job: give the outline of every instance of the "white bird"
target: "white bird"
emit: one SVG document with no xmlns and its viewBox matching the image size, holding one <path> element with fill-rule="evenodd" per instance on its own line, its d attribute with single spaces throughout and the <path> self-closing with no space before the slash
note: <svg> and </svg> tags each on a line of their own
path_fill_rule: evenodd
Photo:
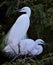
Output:
<svg viewBox="0 0 53 65">
<path fill-rule="evenodd" d="M 19 42 L 19 46 L 18 45 L 8 45 L 4 49 L 5 52 L 9 52 L 11 54 L 16 56 L 16 54 L 18 55 L 19 53 L 20 55 L 25 55 L 28 54 L 28 55 L 38 55 L 41 54 L 43 52 L 43 47 L 41 46 L 41 44 L 44 44 L 44 41 L 40 39 L 37 39 L 36 41 L 32 40 L 32 39 L 24 39 Z M 20 47 L 19 46 L 20 46 Z M 20 51 L 20 52 L 19 52 Z"/>
<path fill-rule="evenodd" d="M 33 53 L 31 53 L 33 50 L 35 46 L 34 40 L 30 39 L 23 39 L 25 40 L 21 40 L 20 43 L 20 54 L 23 55 L 27 55 L 25 54 L 31 55 Z"/>
<path fill-rule="evenodd" d="M 38 50 L 38 51 L 36 55 L 38 55 L 42 53 L 43 52 L 43 48 L 42 45 L 46 45 L 43 43 L 45 43 L 42 39 L 39 39 L 35 40 L 36 49 Z"/>
<path fill-rule="evenodd" d="M 31 39 L 25 39 L 21 41 L 20 42 L 20 54 L 22 55 L 26 54 L 31 55 L 38 55 L 42 53 L 43 51 L 43 46 L 42 48 L 41 44 L 44 45 L 44 41 L 42 39 L 38 39 L 35 41 Z"/>
<path fill-rule="evenodd" d="M 26 37 L 27 32 L 30 24 L 30 19 L 31 11 L 29 7 L 24 7 L 18 11 L 21 12 L 25 12 L 27 13 L 23 14 L 20 16 L 18 18 L 15 22 L 13 26 L 11 28 L 7 34 L 5 38 L 5 44 L 10 44 L 8 43 L 13 44 L 18 44 L 20 40 L 27 38 Z"/>
</svg>

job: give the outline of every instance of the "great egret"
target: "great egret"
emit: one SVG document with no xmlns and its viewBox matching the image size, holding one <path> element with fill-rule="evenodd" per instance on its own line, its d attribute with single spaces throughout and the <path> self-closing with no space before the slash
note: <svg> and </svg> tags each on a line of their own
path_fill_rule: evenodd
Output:
<svg viewBox="0 0 53 65">
<path fill-rule="evenodd" d="M 30 23 L 30 19 L 31 11 L 29 7 L 24 7 L 21 9 L 17 11 L 21 12 L 25 12 L 27 13 L 23 14 L 20 16 L 18 18 L 15 22 L 14 24 L 9 31 L 6 36 L 4 40 L 5 40 L 5 44 L 10 44 L 8 43 L 13 44 L 18 44 L 18 42 L 22 39 L 26 38 L 26 34 L 28 30 Z"/>
</svg>

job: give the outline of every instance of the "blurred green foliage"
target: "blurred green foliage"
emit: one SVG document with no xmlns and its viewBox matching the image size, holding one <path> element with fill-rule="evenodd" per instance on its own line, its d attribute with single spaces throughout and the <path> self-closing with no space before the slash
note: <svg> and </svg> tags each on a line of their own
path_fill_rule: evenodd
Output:
<svg viewBox="0 0 53 65">
<path fill-rule="evenodd" d="M 53 65 L 53 0 L 20 0 L 20 2 L 17 0 L 1 0 L 0 3 L 0 50 L 2 50 L 4 46 L 4 44 L 3 39 L 6 34 L 13 24 L 18 17 L 18 16 L 22 15 L 21 14 L 17 12 L 18 13 L 14 13 L 14 11 L 23 7 L 24 6 L 29 6 L 30 7 L 32 11 L 31 16 L 30 18 L 31 22 L 28 32 L 28 37 L 34 39 L 34 40 L 38 38 L 41 38 L 45 41 L 50 44 L 50 46 L 45 48 L 45 52 L 42 54 L 41 58 L 42 60 L 38 61 L 40 60 L 33 60 L 35 61 L 31 63 L 25 62 L 27 63 L 21 62 L 18 61 L 18 60 L 14 63 L 12 64 L 9 62 L 4 63 L 3 65 Z M 46 60 L 43 60 L 44 58 Z"/>
</svg>

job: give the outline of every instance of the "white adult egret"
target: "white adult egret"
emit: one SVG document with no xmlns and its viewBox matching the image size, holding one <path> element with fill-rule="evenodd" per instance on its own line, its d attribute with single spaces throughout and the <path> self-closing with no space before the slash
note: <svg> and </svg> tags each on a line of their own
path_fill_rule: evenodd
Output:
<svg viewBox="0 0 53 65">
<path fill-rule="evenodd" d="M 30 19 L 31 11 L 29 7 L 23 7 L 23 8 L 18 11 L 21 12 L 25 12 L 27 13 L 21 15 L 21 17 L 20 15 L 16 21 L 7 34 L 5 38 L 5 44 L 10 44 L 8 43 L 13 44 L 18 44 L 18 42 L 22 39 L 26 38 L 26 34 L 28 30 L 30 23 Z"/>
<path fill-rule="evenodd" d="M 28 55 L 38 55 L 42 53 L 43 50 L 43 47 L 41 46 L 41 44 L 44 44 L 44 41 L 40 39 L 37 39 L 36 41 L 32 40 L 32 39 L 24 39 L 19 42 L 19 46 L 18 45 L 8 45 L 4 49 L 5 52 L 9 52 L 10 54 L 12 54 L 16 56 L 16 54 L 18 55 L 19 53 L 20 55 L 25 55 L 28 54 Z M 19 46 L 20 46 L 20 47 Z M 20 51 L 20 52 L 19 52 Z"/>
</svg>

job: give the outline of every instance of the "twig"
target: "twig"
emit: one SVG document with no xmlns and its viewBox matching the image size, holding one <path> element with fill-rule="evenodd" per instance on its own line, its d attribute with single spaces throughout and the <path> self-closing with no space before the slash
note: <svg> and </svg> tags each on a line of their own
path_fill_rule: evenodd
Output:
<svg viewBox="0 0 53 65">
<path fill-rule="evenodd" d="M 19 7 L 20 3 L 20 0 L 18 0 L 17 6 Z"/>
<path fill-rule="evenodd" d="M 10 62 L 12 62 L 16 60 L 20 55 L 20 54 L 16 55 Z"/>
<path fill-rule="evenodd" d="M 46 58 L 39 61 L 45 61 L 49 59 L 53 59 L 53 57 L 48 57 L 50 58 Z"/>
</svg>

